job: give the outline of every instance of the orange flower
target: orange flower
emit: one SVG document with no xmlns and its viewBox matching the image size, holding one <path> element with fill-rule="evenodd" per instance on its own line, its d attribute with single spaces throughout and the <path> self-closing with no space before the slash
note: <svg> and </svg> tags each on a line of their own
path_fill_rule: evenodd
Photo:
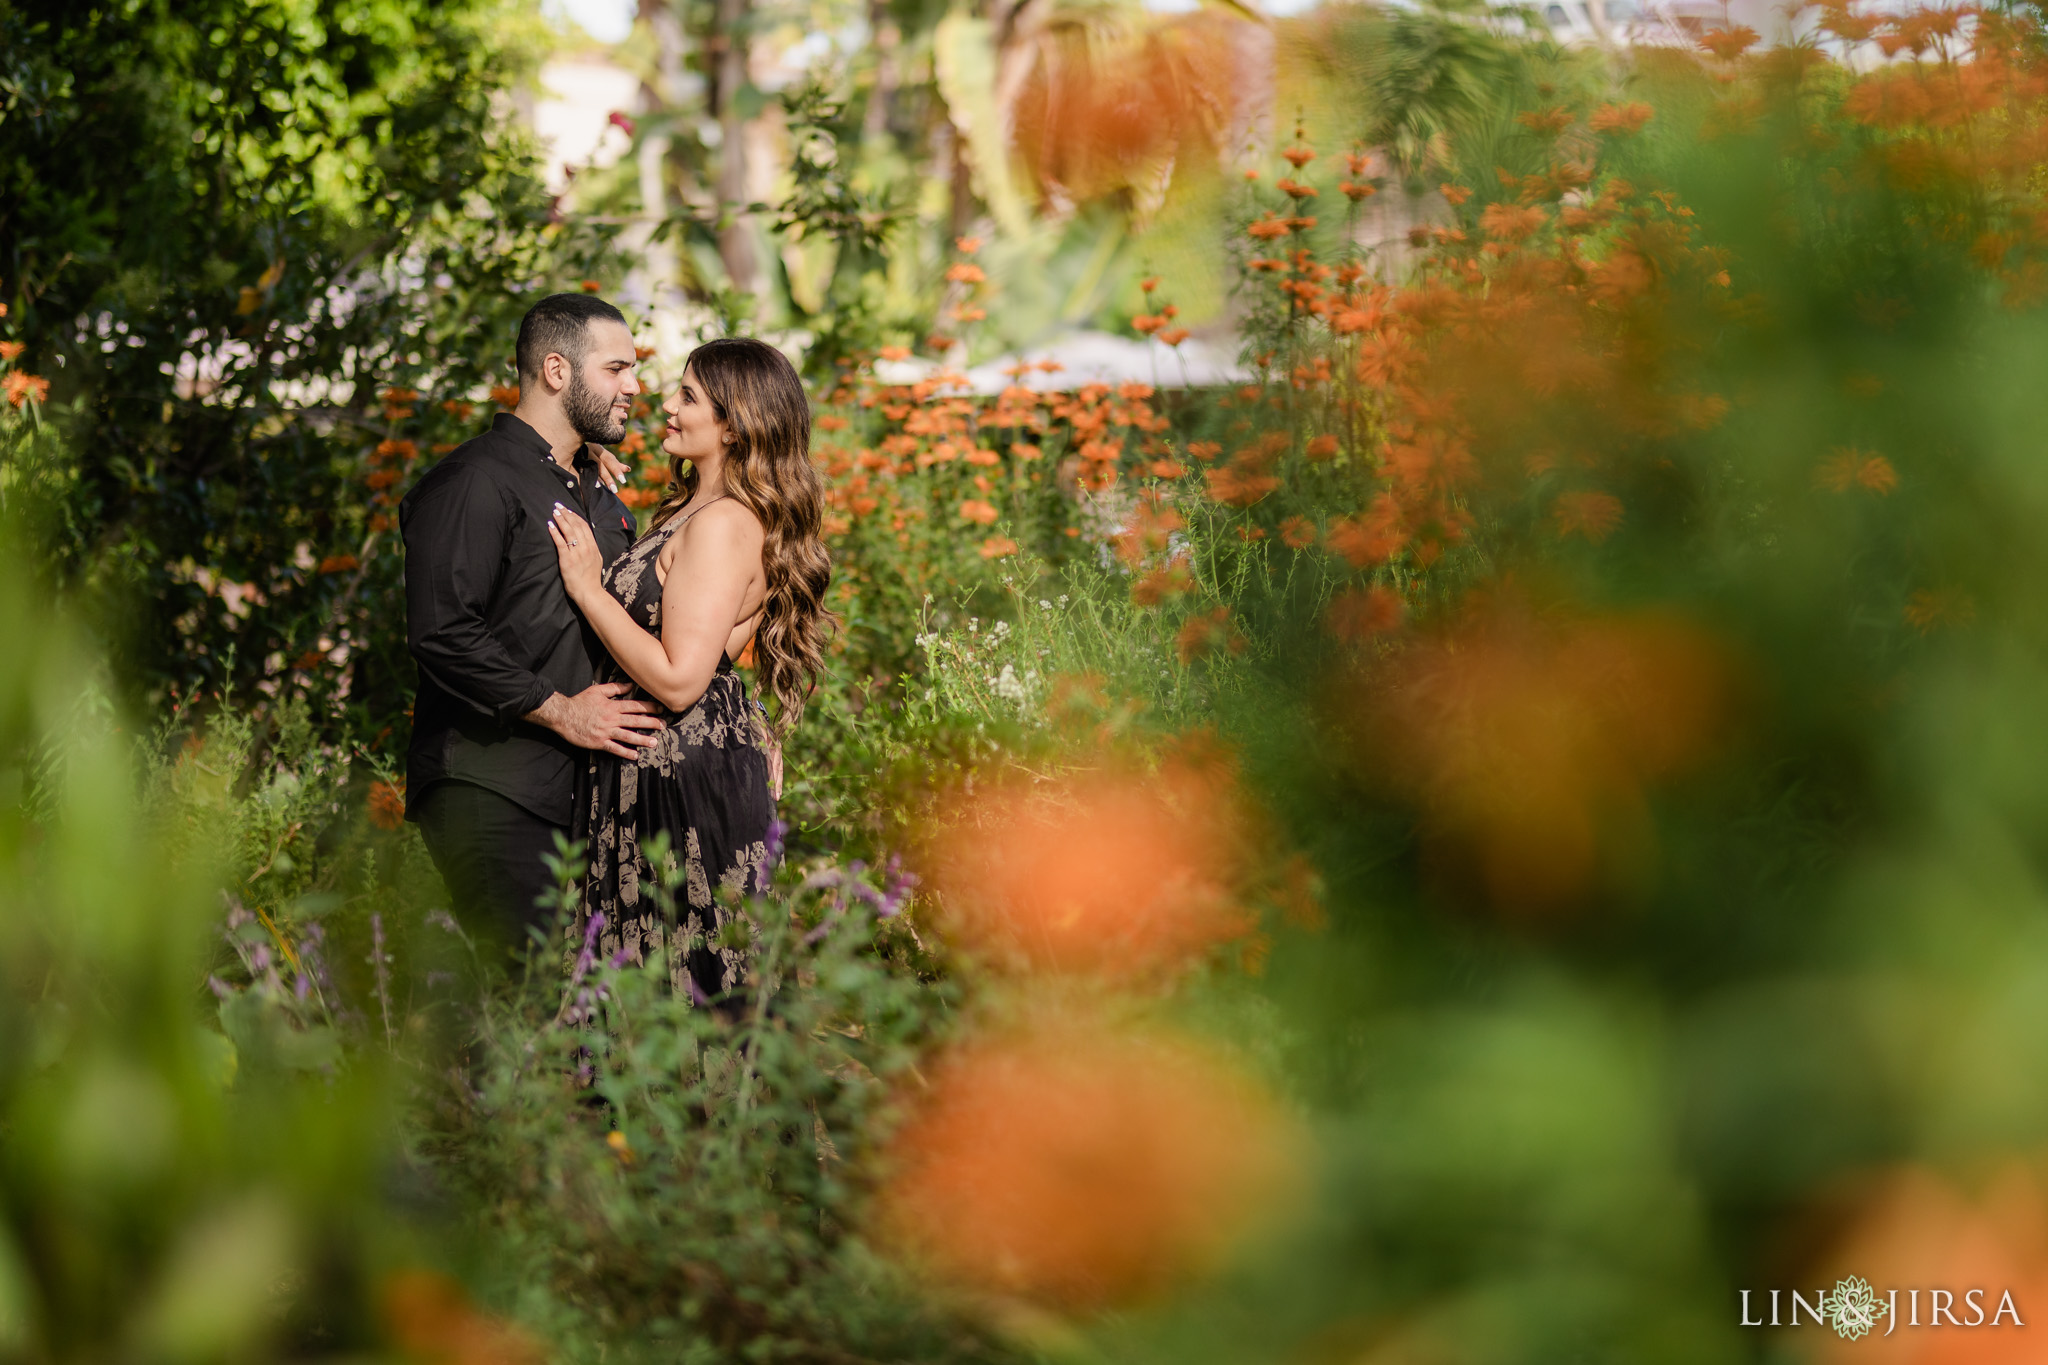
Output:
<svg viewBox="0 0 2048 1365">
<path fill-rule="evenodd" d="M 2030 1336 L 2039 1304 L 2048 1299 L 2048 1205 L 2038 1164 L 2014 1159 L 1988 1169 L 1979 1188 L 1967 1192 L 1948 1177 L 1923 1167 L 1907 1167 L 1866 1179 L 1843 1206 L 1856 1215 L 1829 1254 L 1801 1280 L 1826 1284 L 1851 1274 L 1866 1277 L 1883 1299 L 1889 1286 L 1898 1286 L 1895 1323 L 1885 1322 L 1866 1339 L 1854 1343 L 1823 1332 L 1815 1355 L 1822 1365 L 1862 1361 L 1887 1365 L 2031 1365 L 2041 1352 Z"/>
<path fill-rule="evenodd" d="M 1402 551 L 1408 540 L 1405 516 L 1398 502 L 1390 493 L 1381 492 L 1364 516 L 1341 519 L 1330 527 L 1325 538 L 1327 548 L 1358 569 L 1383 562 Z"/>
<path fill-rule="evenodd" d="M 1192 616 L 1184 624 L 1176 636 L 1176 649 L 1182 664 L 1189 664 L 1202 657 L 1220 651 L 1238 654 L 1244 651 L 1246 643 L 1242 634 L 1238 631 L 1227 606 L 1220 606 L 1209 612 Z"/>
<path fill-rule="evenodd" d="M 1312 197 L 1319 197 L 1319 193 L 1314 187 L 1283 176 L 1276 183 L 1276 187 L 1296 200 Z"/>
<path fill-rule="evenodd" d="M 1140 498 L 1126 527 L 1115 536 L 1113 541 L 1118 555 L 1126 564 L 1137 566 L 1149 556 L 1167 547 L 1173 535 L 1184 528 L 1185 521 L 1162 494 L 1150 494 Z"/>
<path fill-rule="evenodd" d="M 371 782 L 367 798 L 368 815 L 372 824 L 381 829 L 395 831 L 403 825 L 405 814 L 405 799 L 402 779 L 396 784 L 380 780 Z"/>
<path fill-rule="evenodd" d="M 1480 227 L 1488 236 L 1510 243 L 1521 242 L 1541 228 L 1548 216 L 1540 205 L 1513 205 L 1497 202 L 1487 206 L 1481 214 Z"/>
<path fill-rule="evenodd" d="M 1730 28 L 1706 32 L 1699 37 L 1698 42 L 1701 48 L 1724 60 L 1733 60 L 1759 41 L 1759 33 L 1746 26 L 1735 26 Z"/>
<path fill-rule="evenodd" d="M 12 362 L 24 352 L 25 344 L 18 341 L 0 341 L 0 361 Z"/>
<path fill-rule="evenodd" d="M 1315 543 L 1317 536 L 1316 528 L 1313 522 L 1302 516 L 1292 516 L 1283 521 L 1279 529 L 1282 543 L 1291 548 L 1300 549 L 1305 548 Z"/>
<path fill-rule="evenodd" d="M 884 1238 L 910 1251 L 940 1276 L 982 1291 L 1021 1297 L 1072 1311 L 1144 1299 L 1213 1264 L 1257 1217 L 1288 1196 L 1297 1139 L 1264 1092 L 1235 1070 L 1184 1043 L 1076 1030 L 970 1043 L 940 1062 L 888 1152 L 890 1176 L 879 1203 Z"/>
<path fill-rule="evenodd" d="M 1375 586 L 1363 591 L 1352 590 L 1340 595 L 1331 604 L 1328 618 L 1331 631 L 1340 639 L 1357 642 L 1398 629 L 1405 617 L 1407 607 L 1398 594 L 1383 586 Z"/>
<path fill-rule="evenodd" d="M 1895 469 L 1884 456 L 1849 448 L 1835 451 L 1816 473 L 1816 484 L 1835 492 L 1847 492 L 1850 488 L 1858 486 L 1880 495 L 1887 495 L 1897 487 L 1898 479 Z"/>
<path fill-rule="evenodd" d="M 1185 327 L 1174 327 L 1160 331 L 1157 335 L 1157 339 L 1171 347 L 1177 347 L 1189 338 L 1191 331 Z"/>
<path fill-rule="evenodd" d="M 1551 913 L 1578 902 L 1617 869 L 1641 866 L 1651 827 L 1641 791 L 1646 783 L 1687 770 L 1705 759 L 1727 723 L 1734 680 L 1728 658 L 1716 642 L 1687 621 L 1652 614 L 1551 624 L 1503 607 L 1481 613 L 1437 641 L 1412 647 L 1357 703 L 1378 743 L 1362 761 L 1390 774 L 1418 803 L 1429 853 L 1453 884 L 1512 912 Z"/>
<path fill-rule="evenodd" d="M 1039 460 L 1042 456 L 1042 451 L 1040 447 L 1034 444 L 1026 443 L 1016 443 L 1011 446 L 1011 454 L 1016 458 L 1022 461 L 1029 462 Z"/>
<path fill-rule="evenodd" d="M 911 354 L 908 348 L 898 345 L 881 347 L 877 354 L 879 359 L 886 361 L 897 362 L 909 359 Z"/>
<path fill-rule="evenodd" d="M 603 287 L 600 281 L 593 279 L 585 279 L 580 282 L 582 292 L 593 294 L 600 293 Z"/>
<path fill-rule="evenodd" d="M 952 265 L 945 271 L 945 278 L 953 283 L 976 284 L 985 282 L 986 274 L 979 265 L 968 262 L 960 262 Z"/>
<path fill-rule="evenodd" d="M 1516 121 L 1535 132 L 1554 135 L 1569 127 L 1575 117 L 1569 108 L 1557 106 L 1543 111 L 1527 111 L 1516 115 Z"/>
<path fill-rule="evenodd" d="M 1168 321 L 1164 316 L 1139 314 L 1131 317 L 1130 324 L 1134 330 L 1144 335 L 1149 335 L 1162 329 Z"/>
<path fill-rule="evenodd" d="M 417 446 L 409 440 L 388 439 L 377 445 L 375 453 L 380 458 L 397 458 L 408 461 L 417 457 Z"/>
<path fill-rule="evenodd" d="M 1453 206 L 1462 206 L 1470 197 L 1472 192 L 1468 187 L 1446 183 L 1439 186 L 1440 192 L 1449 204 Z"/>
<path fill-rule="evenodd" d="M 1193 577 L 1184 563 L 1176 562 L 1152 570 L 1133 582 L 1130 591 L 1132 602 L 1139 607 L 1154 607 L 1170 597 L 1178 596 L 1192 590 L 1195 586 Z"/>
<path fill-rule="evenodd" d="M 974 236 L 964 236 L 956 239 L 955 244 L 956 249 L 964 255 L 972 255 L 978 252 L 983 243 L 981 238 Z"/>
<path fill-rule="evenodd" d="M 957 823 L 932 838 L 922 860 L 944 905 L 950 933 L 991 960 L 1017 968 L 1118 977 L 1147 976 L 1178 969 L 1253 927 L 1232 896 L 1248 840 L 1229 774 L 1219 767 L 1180 760 L 1152 773 L 1097 771 L 1050 784 L 1000 786 L 976 794 Z"/>
<path fill-rule="evenodd" d="M 1155 291 L 1160 282 L 1160 278 L 1156 276 L 1150 276 L 1140 280 L 1140 287 L 1143 292 L 1149 294 Z"/>
<path fill-rule="evenodd" d="M 1314 149 L 1305 145 L 1294 145 L 1282 150 L 1281 155 L 1297 170 L 1304 166 L 1316 156 Z"/>
<path fill-rule="evenodd" d="M 1910 594 L 1903 611 L 1904 620 L 1924 634 L 1944 625 L 1967 625 L 1975 618 L 1975 604 L 1968 595 L 1954 590 L 1931 590 L 1923 589 Z"/>
<path fill-rule="evenodd" d="M 381 1311 L 392 1342 L 413 1358 L 441 1365 L 544 1365 L 545 1356 L 539 1345 L 518 1328 L 478 1313 L 457 1281 L 432 1271 L 412 1270 L 390 1275 L 381 1285 Z"/>
<path fill-rule="evenodd" d="M 982 500 L 971 499 L 961 502 L 958 508 L 958 515 L 966 521 L 983 525 L 991 525 L 999 518 L 998 510 L 991 504 Z"/>
<path fill-rule="evenodd" d="M 50 385 L 47 379 L 17 371 L 9 371 L 0 383 L 11 406 L 18 408 L 27 403 L 39 404 L 46 401 Z"/>
<path fill-rule="evenodd" d="M 1233 460 L 1230 464 L 1208 471 L 1205 477 L 1210 497 L 1218 502 L 1233 506 L 1248 507 L 1263 499 L 1279 486 L 1279 479 L 1259 468 L 1247 466 L 1240 461 Z"/>
<path fill-rule="evenodd" d="M 1287 235 L 1290 229 L 1289 220 L 1277 217 L 1269 211 L 1259 220 L 1248 226 L 1247 231 L 1253 237 L 1262 241 L 1274 240 Z"/>
<path fill-rule="evenodd" d="M 401 476 L 399 471 L 391 469 L 378 469 L 370 472 L 364 479 L 366 486 L 373 490 L 387 489 L 400 480 Z"/>
<path fill-rule="evenodd" d="M 1624 105 L 1603 104 L 1596 108 L 1588 120 L 1590 129 L 1594 132 L 1626 136 L 1639 132 L 1655 113 L 1651 105 L 1640 102 L 1632 102 Z"/>
<path fill-rule="evenodd" d="M 1310 440 L 1303 449 L 1305 457 L 1314 460 L 1333 458 L 1338 452 L 1340 443 L 1337 435 L 1325 433 Z"/>
<path fill-rule="evenodd" d="M 1621 520 L 1624 508 L 1619 500 L 1606 493 L 1582 490 L 1560 494 L 1553 505 L 1553 515 L 1559 536 L 1579 535 L 1591 543 L 1598 543 L 1604 540 Z"/>
<path fill-rule="evenodd" d="M 521 395 L 520 388 L 516 385 L 501 385 L 492 387 L 489 395 L 491 400 L 502 408 L 510 409 L 518 407 Z"/>
<path fill-rule="evenodd" d="M 1015 554 L 1019 549 L 1017 542 L 1007 537 L 998 535 L 989 537 L 980 545 L 978 553 L 983 559 L 996 559 Z"/>
<path fill-rule="evenodd" d="M 352 554 L 341 554 L 323 558 L 318 564 L 316 572 L 322 575 L 354 571 L 359 565 L 358 557 Z"/>
</svg>

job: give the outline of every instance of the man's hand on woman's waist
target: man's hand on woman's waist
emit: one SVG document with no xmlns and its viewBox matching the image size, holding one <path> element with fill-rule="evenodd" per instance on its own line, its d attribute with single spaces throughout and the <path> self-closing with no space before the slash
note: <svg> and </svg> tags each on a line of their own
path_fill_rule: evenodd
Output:
<svg viewBox="0 0 2048 1365">
<path fill-rule="evenodd" d="M 596 683 L 572 697 L 556 692 L 523 718 L 551 729 L 577 747 L 604 751 L 623 758 L 634 758 L 636 749 L 651 748 L 657 741 L 652 731 L 659 731 L 664 725 L 653 702 L 621 696 L 632 689 L 630 683 Z"/>
</svg>

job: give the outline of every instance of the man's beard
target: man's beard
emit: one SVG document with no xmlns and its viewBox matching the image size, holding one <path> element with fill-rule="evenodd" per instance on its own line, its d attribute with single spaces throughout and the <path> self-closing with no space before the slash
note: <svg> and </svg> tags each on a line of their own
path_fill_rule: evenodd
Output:
<svg viewBox="0 0 2048 1365">
<path fill-rule="evenodd" d="M 564 413 L 577 435 L 587 442 L 609 446 L 624 440 L 625 424 L 613 416 L 613 400 L 597 393 L 584 382 L 580 373 L 572 372 L 570 383 L 564 395 Z"/>
</svg>

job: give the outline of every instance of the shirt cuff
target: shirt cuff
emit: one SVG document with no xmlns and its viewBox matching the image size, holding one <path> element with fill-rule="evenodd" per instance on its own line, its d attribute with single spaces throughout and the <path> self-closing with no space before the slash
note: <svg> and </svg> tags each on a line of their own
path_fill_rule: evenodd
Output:
<svg viewBox="0 0 2048 1365">
<path fill-rule="evenodd" d="M 501 714 L 501 720 L 508 722 L 523 718 L 539 708 L 551 697 L 556 694 L 557 689 L 544 681 L 536 679 L 534 686 L 523 700 L 508 708 L 509 714 Z"/>
</svg>

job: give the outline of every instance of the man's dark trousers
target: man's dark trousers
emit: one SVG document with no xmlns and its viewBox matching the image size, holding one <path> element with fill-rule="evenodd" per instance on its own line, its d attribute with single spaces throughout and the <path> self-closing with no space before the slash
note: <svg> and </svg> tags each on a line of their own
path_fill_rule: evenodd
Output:
<svg viewBox="0 0 2048 1365">
<path fill-rule="evenodd" d="M 556 833 L 566 836 L 568 831 L 492 791 L 470 783 L 450 780 L 434 784 L 413 806 L 424 841 L 448 889 L 458 922 L 509 951 L 525 951 L 534 933 L 550 938 L 555 928 L 555 911 L 540 902 L 554 884 L 541 855 L 554 852 Z"/>
</svg>

